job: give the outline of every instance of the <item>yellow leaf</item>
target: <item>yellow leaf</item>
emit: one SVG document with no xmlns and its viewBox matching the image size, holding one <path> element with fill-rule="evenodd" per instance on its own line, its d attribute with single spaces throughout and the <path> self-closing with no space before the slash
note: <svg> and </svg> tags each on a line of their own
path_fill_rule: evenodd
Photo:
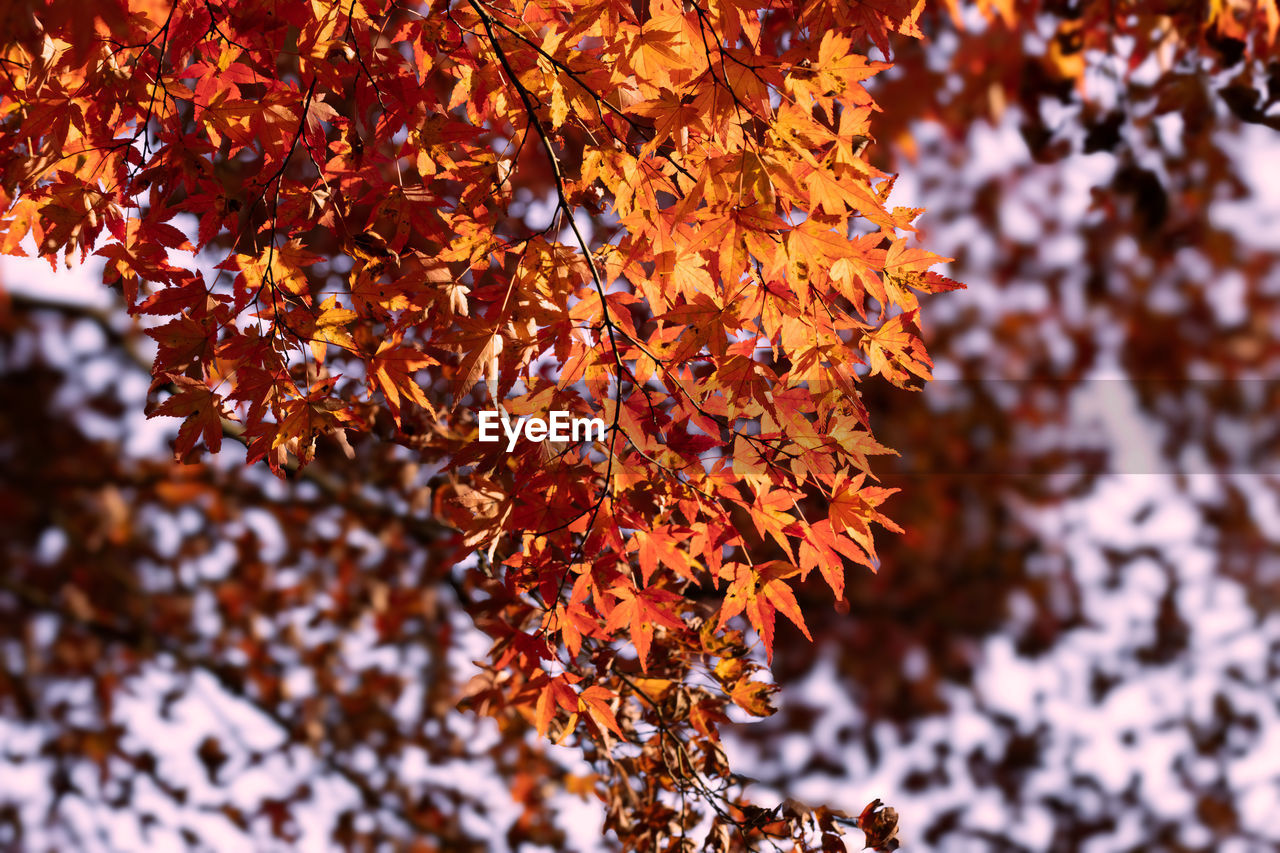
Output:
<svg viewBox="0 0 1280 853">
<path fill-rule="evenodd" d="M 320 307 L 320 313 L 315 317 L 312 339 L 309 343 L 317 361 L 322 363 L 325 352 L 325 343 L 331 343 L 345 349 L 354 349 L 356 344 L 344 328 L 358 318 L 356 312 L 336 306 L 336 296 L 329 296 Z"/>
<path fill-rule="evenodd" d="M 569 110 L 563 87 L 558 80 L 552 83 L 552 92 L 550 112 L 551 121 L 553 128 L 560 128 L 568 116 Z"/>
<path fill-rule="evenodd" d="M 730 697 L 733 702 L 753 716 L 764 717 L 772 715 L 776 710 L 770 703 L 770 697 L 778 690 L 777 686 L 765 682 L 744 680 L 738 682 L 730 693 Z"/>
<path fill-rule="evenodd" d="M 316 262 L 319 258 L 305 251 L 297 239 L 283 246 L 268 246 L 256 257 L 240 254 L 236 255 L 236 262 L 244 276 L 247 287 L 253 291 L 266 285 L 282 289 L 293 295 L 306 295 L 309 291 L 309 283 L 302 267 Z"/>
</svg>

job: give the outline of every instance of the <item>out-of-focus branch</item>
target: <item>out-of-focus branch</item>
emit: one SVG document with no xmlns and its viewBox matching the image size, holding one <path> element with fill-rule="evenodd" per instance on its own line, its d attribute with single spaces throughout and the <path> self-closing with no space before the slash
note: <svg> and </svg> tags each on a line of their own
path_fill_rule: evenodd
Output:
<svg viewBox="0 0 1280 853">
<path fill-rule="evenodd" d="M 389 517 L 402 524 L 415 537 L 425 541 L 451 532 L 452 528 L 436 519 L 410 516 L 384 504 L 367 499 L 348 488 L 336 477 L 315 465 L 300 467 L 295 459 L 291 459 L 283 466 L 291 477 L 295 476 L 316 486 L 328 498 L 359 514 Z M 92 322 L 104 335 L 108 343 L 118 348 L 133 365 L 150 377 L 152 366 L 137 344 L 134 335 L 120 330 L 112 321 L 118 314 L 86 305 L 11 293 L 9 299 L 12 307 L 26 312 L 45 311 Z M 224 417 L 221 421 L 223 436 L 247 447 L 243 425 Z"/>
</svg>

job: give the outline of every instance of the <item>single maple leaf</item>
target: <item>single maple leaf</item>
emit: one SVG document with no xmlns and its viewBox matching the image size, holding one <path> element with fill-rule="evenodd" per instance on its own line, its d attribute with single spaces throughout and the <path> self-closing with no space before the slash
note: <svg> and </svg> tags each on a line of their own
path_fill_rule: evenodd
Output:
<svg viewBox="0 0 1280 853">
<path fill-rule="evenodd" d="M 651 587 L 637 590 L 628 583 L 614 585 L 609 591 L 620 599 L 612 608 L 605 626 L 607 632 L 616 632 L 623 627 L 627 628 L 638 655 L 643 670 L 647 672 L 650 650 L 656 627 L 663 627 L 674 630 L 684 630 L 685 624 L 676 614 L 676 606 L 684 600 L 670 591 Z"/>
<path fill-rule="evenodd" d="M 778 686 L 767 682 L 742 679 L 733 686 L 729 693 L 730 698 L 734 703 L 753 716 L 760 717 L 768 717 L 777 711 L 770 702 L 772 695 L 778 691 Z"/>
<path fill-rule="evenodd" d="M 186 462 L 193 453 L 196 444 L 202 437 L 209 452 L 216 453 L 220 450 L 223 432 L 223 398 L 211 391 L 203 381 L 184 376 L 171 374 L 166 377 L 174 384 L 176 392 L 151 412 L 147 417 L 168 416 L 185 418 L 174 445 L 175 457 L 180 461 Z"/>
<path fill-rule="evenodd" d="M 839 479 L 834 487 L 829 509 L 831 526 L 834 530 L 847 532 L 866 552 L 875 567 L 880 564 L 875 549 L 870 525 L 873 521 L 894 532 L 904 532 L 897 524 L 874 508 L 898 490 L 878 487 L 862 487 L 865 474 L 860 474 L 851 480 Z"/>
<path fill-rule="evenodd" d="M 925 380 L 931 380 L 932 361 L 929 357 L 914 325 L 915 310 L 892 317 L 878 328 L 864 333 L 872 374 L 879 374 L 898 387 L 907 388 L 913 375 Z"/>
<path fill-rule="evenodd" d="M 319 306 L 319 310 L 311 322 L 311 338 L 309 344 L 317 362 L 323 362 L 325 354 L 325 344 L 330 343 L 347 350 L 354 350 L 356 344 L 345 328 L 359 317 L 353 310 L 337 307 L 337 296 L 330 296 Z"/>
<path fill-rule="evenodd" d="M 898 815 L 895 809 L 883 805 L 880 799 L 875 799 L 865 807 L 857 819 L 857 826 L 865 834 L 865 848 L 877 851 L 896 851 L 900 846 L 897 836 L 898 828 Z"/>
<path fill-rule="evenodd" d="M 565 676 L 558 675 L 547 678 L 542 684 L 537 696 L 535 707 L 535 725 L 540 736 L 546 737 L 558 709 L 569 712 L 575 722 L 579 707 L 579 697 Z M 571 730 L 572 724 L 567 728 Z"/>
<path fill-rule="evenodd" d="M 579 707 L 586 712 L 591 720 L 602 729 L 610 730 L 619 737 L 624 737 L 610 704 L 617 696 L 603 686 L 593 685 L 583 690 L 579 695 Z"/>
<path fill-rule="evenodd" d="M 774 646 L 774 633 L 775 613 L 780 611 L 798 627 L 806 636 L 811 638 L 793 591 L 785 579 L 800 572 L 799 568 L 780 561 L 775 561 L 759 569 L 740 563 L 726 564 L 722 570 L 722 576 L 727 576 L 730 581 L 720 612 L 717 630 L 721 630 L 731 617 L 744 613 L 759 634 L 766 650 L 767 659 L 771 662 Z"/>
<path fill-rule="evenodd" d="M 410 347 L 400 345 L 390 340 L 385 340 L 368 360 L 371 390 L 377 389 L 383 393 L 396 426 L 401 426 L 402 399 L 407 399 L 426 409 L 432 419 L 436 417 L 435 411 L 422 389 L 413 378 L 414 372 L 438 362 L 429 356 Z"/>
</svg>

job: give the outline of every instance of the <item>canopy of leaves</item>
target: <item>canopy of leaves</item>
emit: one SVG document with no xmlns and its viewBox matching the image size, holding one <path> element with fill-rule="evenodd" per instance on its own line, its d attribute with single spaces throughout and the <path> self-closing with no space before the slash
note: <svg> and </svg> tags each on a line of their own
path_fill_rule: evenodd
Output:
<svg viewBox="0 0 1280 853">
<path fill-rule="evenodd" d="M 1100 326 L 1121 328 L 1120 363 L 1132 374 L 1172 380 L 1142 393 L 1145 408 L 1224 412 L 1246 405 L 1184 381 L 1205 363 L 1222 372 L 1269 367 L 1274 259 L 1211 223 L 1208 203 L 1245 190 L 1217 127 L 1273 124 L 1275 4 L 916 4 L 905 2 L 312 3 L 103 3 L 85 15 L 66 4 L 12 3 L 0 90 L 4 252 L 101 261 L 122 308 L 108 315 L 17 297 L 4 313 L 4 590 L 4 712 L 35 742 L 63 831 L 76 832 L 67 799 L 129 808 L 193 846 L 212 843 L 211 813 L 251 837 L 297 841 L 331 785 L 341 791 L 326 841 L 355 850 L 391 840 L 425 849 L 491 849 L 493 797 L 423 768 L 482 767 L 517 805 L 505 844 L 567 846 L 553 791 L 599 798 L 610 843 L 628 850 L 796 846 L 831 851 L 854 825 L 879 849 L 896 846 L 893 809 L 754 804 L 728 766 L 720 731 L 731 718 L 774 711 L 764 664 L 798 679 L 832 649 L 868 724 L 857 736 L 875 760 L 874 720 L 904 722 L 947 708 L 950 687 L 971 685 L 979 639 L 1007 626 L 1012 601 L 1031 602 L 1018 627 L 1018 649 L 1039 656 L 1088 621 L 1076 567 L 1031 528 L 1019 510 L 1086 495 L 1099 481 L 1059 444 L 1031 439 L 1102 359 Z M 216 721 L 189 750 L 205 778 L 192 780 L 125 721 L 145 683 L 158 720 L 189 720 L 203 690 L 233 699 L 273 735 L 246 744 L 235 721 Z M 584 445 L 477 443 L 477 412 L 499 406 L 515 417 L 565 410 L 607 421 L 606 440 Z M 1008 227 L 1008 199 L 1049 186 L 1077 150 L 1115 160 L 1086 213 L 1032 204 L 1018 231 Z M 1004 757 L 964 756 L 973 776 L 1013 800 L 1052 738 L 996 719 L 1010 734 Z M 1236 553 L 1232 576 L 1253 591 L 1271 563 L 1269 541 L 1241 510 L 1203 509 Z M 929 268 L 955 255 L 954 276 L 1001 293 L 1036 287 L 1052 308 L 992 312 L 917 296 L 958 287 Z M 1028 155 L 979 183 L 968 143 L 978 124 L 1017 125 Z M 178 419 L 174 465 L 138 453 L 120 406 L 142 407 Z M 1187 638 L 1172 564 L 1167 579 L 1147 663 L 1176 663 Z M 959 376 L 960 402 L 941 411 L 902 401 L 935 367 L 920 338 Z M 922 177 L 938 226 L 936 240 L 912 240 L 918 210 L 892 205 L 893 172 Z M 1210 320 L 1216 279 L 1242 276 L 1251 320 L 1225 332 Z M 1209 782 L 1195 782 L 1197 819 L 1221 840 L 1239 833 L 1230 800 Z M 1098 816 L 1054 792 L 1054 844 L 1079 847 Z M 747 729 L 771 750 L 786 729 L 810 733 L 805 705 L 784 703 L 772 726 Z M 1226 468 L 1233 461 L 1209 426 L 1176 432 L 1170 458 L 1194 444 Z M 59 359 L 39 335 L 93 327 L 97 343 Z M 451 711 L 460 696 L 465 710 L 497 719 L 496 738 L 474 738 Z M 912 474 L 961 470 L 1072 474 L 1011 481 Z M 1069 381 L 1007 396 L 992 390 L 991 376 Z M 950 812 L 923 828 L 933 841 L 977 831 Z M 531 733 L 576 747 L 590 765 L 566 766 Z M 17 844 L 39 821 L 14 807 L 3 814 Z M 262 771 L 277 779 L 270 795 L 246 797 L 244 779 Z M 1079 240 L 1065 263 L 1044 236 L 1065 231 Z M 146 371 L 145 386 L 102 382 L 102 372 Z M 816 742 L 805 777 L 828 768 L 829 746 Z M 240 443 L 251 468 L 207 456 Z M 1237 715 L 1218 705 L 1224 748 Z M 947 238 L 950 222 L 973 222 L 970 238 Z M 1153 814 L 1140 798 L 1105 811 Z M 1185 310 L 1168 312 L 1158 293 L 1177 293 Z M 906 534 L 872 540 L 872 523 Z M 976 355 L 965 335 L 989 330 Z"/>
<path fill-rule="evenodd" d="M 87 16 L 41 6 L 16 8 L 3 85 L 4 251 L 60 259 L 105 258 L 105 277 L 154 342 L 149 415 L 183 418 L 173 451 L 190 466 L 233 436 L 280 477 L 305 476 L 337 510 L 341 530 L 375 515 L 418 537 L 420 576 L 383 578 L 371 600 L 378 644 L 406 643 L 442 586 L 492 641 L 484 672 L 469 688 L 464 706 L 581 746 L 598 763 L 608 828 L 626 849 L 662 849 L 711 819 L 710 836 L 737 848 L 762 833 L 804 845 L 837 843 L 836 815 L 794 807 L 766 816 L 733 793 L 716 725 L 731 706 L 768 714 L 752 646 L 771 661 L 779 615 L 808 633 L 792 587 L 814 572 L 841 595 L 846 561 L 876 566 L 871 524 L 898 528 L 875 508 L 892 492 L 873 484 L 869 456 L 890 452 L 872 438 L 857 384 L 870 375 L 904 387 L 930 377 L 913 294 L 958 287 L 928 269 L 946 259 L 910 245 L 918 210 L 891 206 L 892 179 L 862 157 L 876 105 L 863 83 L 888 66 L 865 55 L 894 33 L 916 38 L 919 7 L 895 0 L 873 9 L 857 3 L 440 3 L 316 2 L 304 3 L 108 3 Z M 315 570 L 364 585 L 377 575 L 295 522 L 286 536 L 304 571 L 291 604 L 268 605 L 244 553 L 227 568 L 216 627 L 201 658 L 218 675 L 226 651 L 283 666 L 264 618 L 284 632 L 294 606 L 316 611 L 311 630 L 338 618 L 321 601 L 338 594 Z M 585 443 L 478 443 L 479 409 L 521 417 L 564 411 L 607 423 L 606 437 Z M 174 617 L 81 594 L 80 627 L 110 637 L 168 637 Z M 238 681 L 236 692 L 322 754 L 337 744 L 302 708 L 281 709 L 284 672 Z M 55 575 L 30 562 L 8 584 L 25 606 L 56 609 L 62 594 Z M 336 448 L 354 462 L 345 482 L 307 467 Z M 409 459 L 428 475 L 405 474 L 386 492 L 378 464 Z M 299 660 L 328 660 L 332 635 L 297 639 Z M 375 706 L 404 682 L 385 676 L 358 696 Z M 439 822 L 406 800 L 396 814 L 418 831 Z M 333 702 L 332 678 L 314 674 L 315 702 Z M 250 538 L 209 533 L 212 550 Z M 387 800 L 362 779 L 365 800 Z"/>
</svg>

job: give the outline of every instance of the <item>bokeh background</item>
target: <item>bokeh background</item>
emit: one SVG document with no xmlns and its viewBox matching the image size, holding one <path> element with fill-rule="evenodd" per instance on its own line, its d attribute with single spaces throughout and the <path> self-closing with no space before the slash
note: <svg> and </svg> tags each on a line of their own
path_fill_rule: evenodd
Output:
<svg viewBox="0 0 1280 853">
<path fill-rule="evenodd" d="M 876 433 L 902 454 L 882 461 L 883 483 L 902 489 L 886 507 L 908 533 L 880 538 L 881 572 L 851 571 L 845 608 L 815 587 L 804 604 L 815 642 L 780 633 L 773 671 L 784 688 L 777 716 L 729 729 L 729 755 L 763 805 L 788 797 L 856 810 L 876 796 L 899 810 L 906 851 L 1266 851 L 1280 846 L 1280 502 L 1280 370 L 1280 142 L 1270 108 L 1280 94 L 1280 69 L 1227 40 L 1152 45 L 1142 21 L 1072 48 L 1064 36 L 1098 4 L 1016 4 L 1022 23 L 1011 28 L 990 7 L 926 12 L 926 43 L 895 42 L 895 66 L 872 89 L 883 110 L 869 157 L 899 176 L 892 199 L 929 210 L 921 220 L 923 245 L 955 259 L 945 271 L 969 289 L 928 298 L 922 314 L 937 379 L 920 395 L 866 383 Z M 432 476 L 402 446 L 359 441 L 353 461 L 323 447 L 313 468 L 284 481 L 245 466 L 238 445 L 200 466 L 174 466 L 168 447 L 178 421 L 144 417 L 153 342 L 124 313 L 93 262 L 68 271 L 5 258 L 0 290 L 0 848 L 17 850 L 372 849 L 398 841 L 441 850 L 598 849 L 599 805 L 591 798 L 589 768 L 573 751 L 539 746 L 526 730 L 453 710 L 485 649 L 456 605 L 441 530 L 432 520 Z"/>
</svg>

